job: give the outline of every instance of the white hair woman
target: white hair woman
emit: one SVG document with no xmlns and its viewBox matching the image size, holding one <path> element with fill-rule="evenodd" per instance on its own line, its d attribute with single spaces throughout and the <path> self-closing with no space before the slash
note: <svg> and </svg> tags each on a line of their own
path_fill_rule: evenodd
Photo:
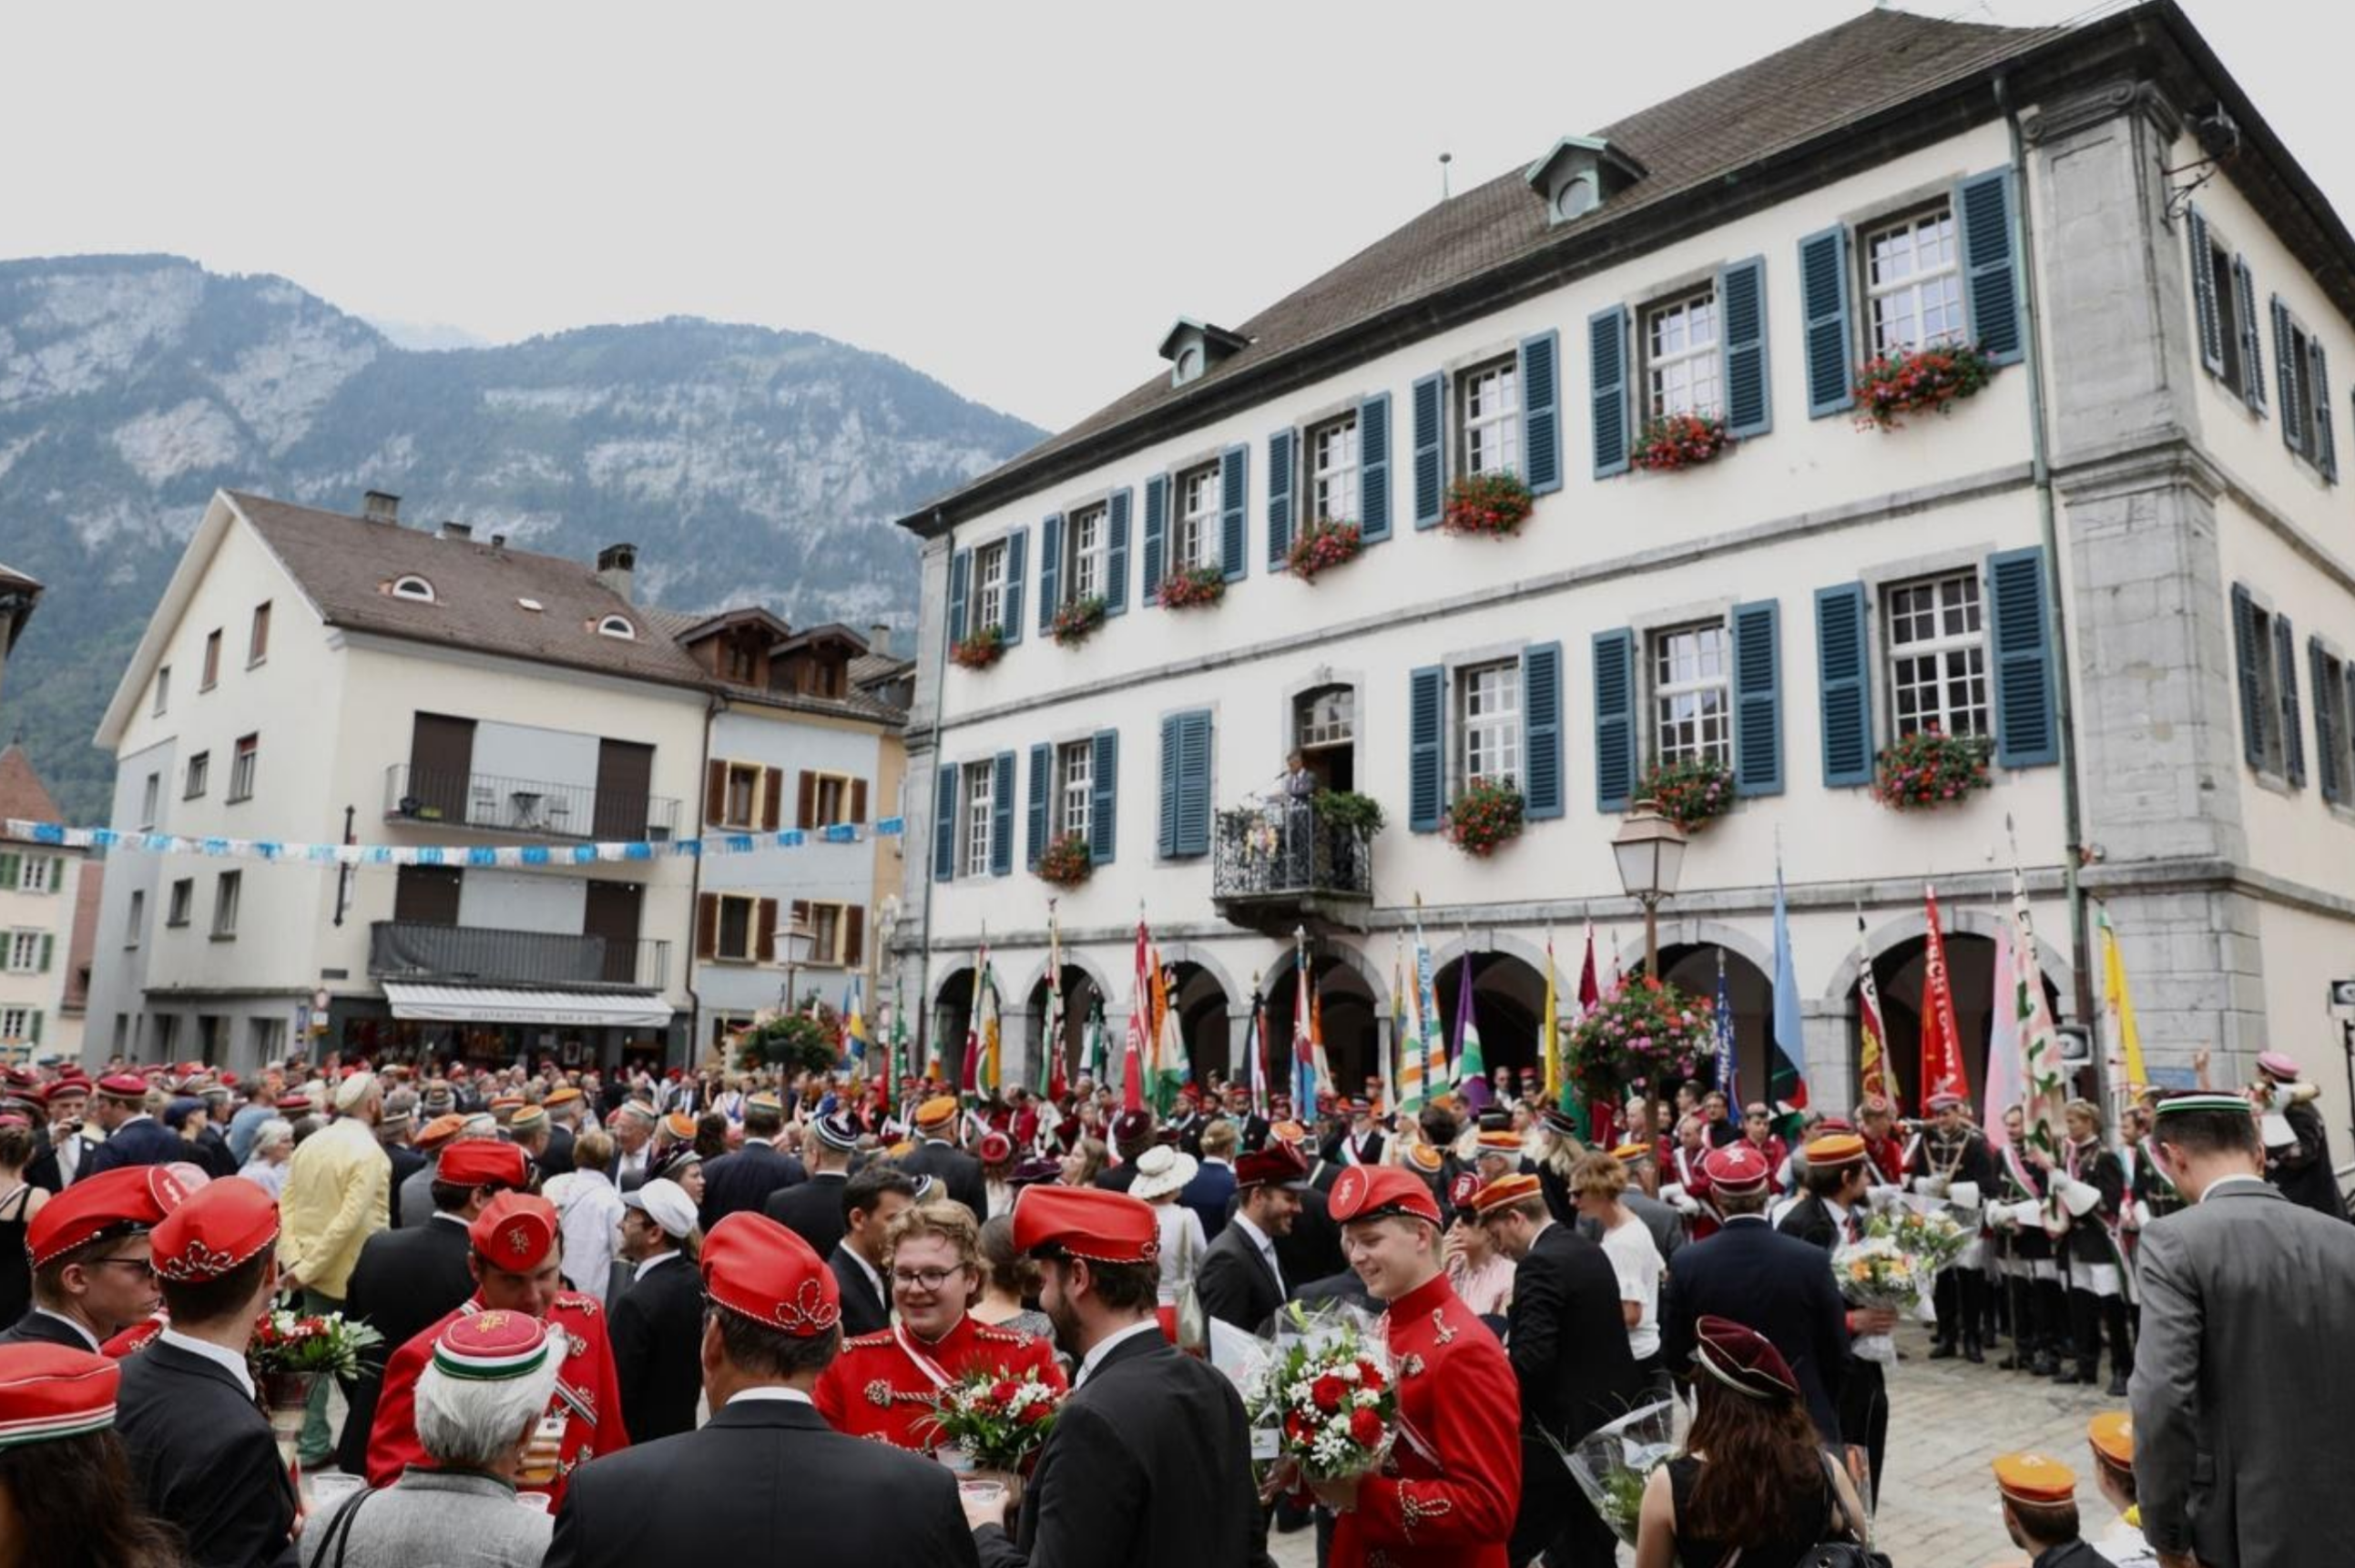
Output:
<svg viewBox="0 0 2355 1568">
<path fill-rule="evenodd" d="M 282 1197 L 288 1165 L 296 1139 L 293 1123 L 282 1117 L 273 1116 L 261 1124 L 254 1135 L 248 1159 L 238 1174 L 259 1184 L 275 1198 Z"/>
</svg>

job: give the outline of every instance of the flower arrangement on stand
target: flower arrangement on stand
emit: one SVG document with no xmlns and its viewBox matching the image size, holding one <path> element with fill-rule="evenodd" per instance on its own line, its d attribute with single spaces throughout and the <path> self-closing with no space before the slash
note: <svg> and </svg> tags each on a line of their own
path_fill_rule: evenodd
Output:
<svg viewBox="0 0 2355 1568">
<path fill-rule="evenodd" d="M 1084 884 L 1092 874 L 1093 862 L 1090 842 L 1084 835 L 1067 833 L 1054 838 L 1041 853 L 1037 872 L 1040 879 L 1057 887 L 1070 889 Z"/>
<path fill-rule="evenodd" d="M 1157 591 L 1157 601 L 1162 607 L 1172 610 L 1214 605 L 1222 600 L 1226 584 L 1223 571 L 1217 566 L 1177 570 L 1163 578 Z"/>
<path fill-rule="evenodd" d="M 1562 1031 L 1566 1072 L 1583 1099 L 1614 1102 L 1695 1076 L 1710 1068 L 1716 1048 L 1713 1007 L 1708 999 L 1641 976 L 1618 987 Z"/>
<path fill-rule="evenodd" d="M 1932 724 L 1901 738 L 1878 754 L 1872 797 L 1893 811 L 1925 810 L 1964 799 L 1972 793 L 1992 787 L 1988 768 L 1993 747 L 1983 735 L 1949 735 Z"/>
<path fill-rule="evenodd" d="M 1513 783 L 1476 779 L 1450 804 L 1444 830 L 1446 837 L 1467 854 L 1486 859 L 1499 847 L 1519 837 L 1525 826 L 1525 798 Z"/>
<path fill-rule="evenodd" d="M 834 1008 L 810 992 L 796 1009 L 780 1014 L 734 1037 L 740 1060 L 745 1068 L 774 1067 L 787 1073 L 831 1072 L 842 1057 L 840 1020 Z"/>
<path fill-rule="evenodd" d="M 1653 418 L 1644 424 L 1629 457 L 1633 467 L 1669 473 L 1709 463 L 1737 443 L 1721 417 L 1685 412 Z"/>
<path fill-rule="evenodd" d="M 1107 604 L 1102 596 L 1091 595 L 1066 603 L 1056 613 L 1050 624 L 1050 636 L 1059 646 L 1077 646 L 1103 624 L 1106 615 Z"/>
<path fill-rule="evenodd" d="M 1659 814 L 1690 835 L 1730 810 L 1736 797 L 1732 767 L 1713 756 L 1702 754 L 1663 764 L 1656 764 L 1640 778 L 1636 797 L 1651 802 Z"/>
<path fill-rule="evenodd" d="M 1977 346 L 1957 343 L 1902 349 L 1878 357 L 1859 368 L 1854 389 L 1859 411 L 1857 420 L 1859 429 L 1886 432 L 1901 428 L 1905 415 L 1932 411 L 1945 414 L 1954 403 L 1975 395 L 1987 385 L 1998 368 L 1990 357 Z"/>
<path fill-rule="evenodd" d="M 985 670 L 995 665 L 1003 655 L 1006 645 L 1003 631 L 1000 627 L 989 626 L 975 632 L 953 645 L 950 656 L 961 667 L 975 670 Z"/>
<path fill-rule="evenodd" d="M 1513 536 L 1533 512 L 1534 497 L 1527 485 L 1509 470 L 1459 475 L 1447 488 L 1440 527 L 1447 533 L 1500 538 Z"/>
<path fill-rule="evenodd" d="M 1017 1476 L 1026 1473 L 1050 1435 L 1064 1395 L 1040 1379 L 1035 1368 L 1027 1370 L 1018 1378 L 1000 1369 L 970 1372 L 941 1391 L 929 1424 L 943 1448 L 954 1449 L 951 1467 Z"/>
<path fill-rule="evenodd" d="M 1357 559 L 1363 549 L 1362 533 L 1359 524 L 1329 520 L 1310 521 L 1295 535 L 1287 551 L 1286 569 L 1290 574 L 1304 581 L 1312 581 L 1322 572 Z"/>
<path fill-rule="evenodd" d="M 347 1319 L 339 1312 L 312 1316 L 280 1309 L 261 1315 L 247 1353 L 248 1365 L 263 1402 L 280 1458 L 293 1470 L 310 1394 L 322 1374 L 348 1379 L 357 1374 L 361 1352 L 383 1343 L 382 1334 L 363 1321 Z"/>
</svg>

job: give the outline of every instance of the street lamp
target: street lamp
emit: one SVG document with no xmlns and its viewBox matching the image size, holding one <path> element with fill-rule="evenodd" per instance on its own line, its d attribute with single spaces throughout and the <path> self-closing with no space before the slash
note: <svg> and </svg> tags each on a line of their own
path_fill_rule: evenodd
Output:
<svg viewBox="0 0 2355 1568">
<path fill-rule="evenodd" d="M 1625 892 L 1643 905 L 1646 919 L 1646 976 L 1655 982 L 1658 980 L 1657 904 L 1676 892 L 1688 836 L 1673 822 L 1659 815 L 1653 802 L 1645 801 L 1625 818 L 1612 843 Z"/>
<path fill-rule="evenodd" d="M 785 977 L 781 997 L 783 1013 L 791 1015 L 799 1006 L 794 985 L 795 968 L 808 960 L 814 942 L 813 933 L 806 925 L 792 922 L 779 933 L 784 948 Z"/>
</svg>

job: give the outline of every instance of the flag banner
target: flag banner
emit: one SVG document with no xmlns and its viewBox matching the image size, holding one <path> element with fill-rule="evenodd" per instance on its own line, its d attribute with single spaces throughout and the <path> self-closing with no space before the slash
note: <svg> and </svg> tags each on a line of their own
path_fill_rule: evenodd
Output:
<svg viewBox="0 0 2355 1568">
<path fill-rule="evenodd" d="M 1096 1085 L 1109 1086 L 1105 1018 L 1101 997 L 1098 997 L 1090 1011 L 1082 1050 L 1083 1069 Z"/>
<path fill-rule="evenodd" d="M 2067 1101 L 2058 1033 L 2044 988 L 2023 877 L 2016 864 L 2013 872 L 2013 912 L 2012 929 L 2020 1054 L 2024 1082 L 2026 1120 L 2029 1141 L 2059 1162 L 2067 1139 L 2062 1111 Z"/>
<path fill-rule="evenodd" d="M 1394 1011 L 1393 1047 L 1399 1058 L 1397 1109 L 1411 1115 L 1422 1110 L 1425 1094 L 1424 1074 L 1425 1060 L 1422 1040 L 1423 1013 L 1419 987 L 1408 986 L 1403 967 L 1402 938 L 1394 939 Z"/>
<path fill-rule="evenodd" d="M 973 969 L 974 978 L 968 1005 L 968 1024 L 959 1072 L 959 1093 L 968 1098 L 979 1093 L 984 1041 L 982 1031 L 983 1003 L 989 961 L 986 937 L 975 955 Z"/>
<path fill-rule="evenodd" d="M 1377 1031 L 1375 1046 L 1378 1061 L 1380 1104 L 1377 1108 L 1377 1115 L 1387 1115 L 1398 1108 L 1399 1087 L 1394 1061 L 1396 1045 L 1402 1033 L 1404 1019 L 1402 936 L 1394 931 L 1391 1028 L 1386 1042 Z"/>
<path fill-rule="evenodd" d="M 2111 1077 L 2119 1095 L 2130 1094 L 2134 1086 L 2148 1083 L 2117 933 L 2104 906 L 2097 911 L 2097 924 L 2103 945 L 2104 1006 L 2109 1027 L 2108 1054 L 2113 1067 Z"/>
<path fill-rule="evenodd" d="M 1593 927 L 1590 919 L 1585 925 L 1584 953 L 1577 997 L 1581 1019 L 1591 1013 L 1601 999 Z M 1604 1108 L 1597 1103 L 1587 1106 L 1590 1129 L 1605 1147 L 1610 1147 L 1609 1141 L 1602 1136 L 1605 1124 Z M 1578 1110 L 1573 1091 L 1566 1082 L 1559 1108 L 1566 1114 L 1575 1115 Z"/>
<path fill-rule="evenodd" d="M 1329 1097 L 1337 1093 L 1329 1072 L 1322 1027 L 1321 989 L 1312 984 L 1309 1010 L 1311 1055 L 1317 1092 Z"/>
<path fill-rule="evenodd" d="M 1050 1102 L 1060 1100 L 1063 1092 L 1062 1076 L 1063 1043 L 1066 1031 L 1063 997 L 1060 981 L 1060 933 L 1055 901 L 1050 900 L 1048 968 L 1049 992 L 1038 1054 L 1037 1087 Z"/>
<path fill-rule="evenodd" d="M 1475 955 L 1467 948 L 1459 966 L 1455 1078 L 1469 1106 L 1475 1113 L 1486 1108 L 1493 1097 L 1476 1021 Z"/>
<path fill-rule="evenodd" d="M 1738 1045 L 1725 965 L 1723 947 L 1718 950 L 1716 988 L 1713 1008 L 1713 1025 L 1716 1041 L 1714 1086 L 1725 1096 L 1729 1120 L 1738 1125 L 1742 1103 L 1739 1082 Z"/>
<path fill-rule="evenodd" d="M 1860 1083 L 1864 1095 L 1882 1098 L 1895 1111 L 1899 1105 L 1900 1086 L 1890 1056 L 1887 1033 L 1869 948 L 1868 929 L 1862 914 L 1858 915 L 1859 1061 Z"/>
<path fill-rule="evenodd" d="M 1153 1033 L 1151 1001 L 1154 981 L 1151 966 L 1149 937 L 1142 912 L 1136 928 L 1131 1001 L 1123 1060 L 1123 1107 L 1126 1111 L 1143 1110 L 1145 1104 L 1145 1077 Z"/>
<path fill-rule="evenodd" d="M 1778 851 L 1773 926 L 1774 974 L 1773 1021 L 1767 1100 L 1796 1121 L 1796 1115 L 1808 1105 L 1808 1088 L 1804 1075 L 1805 1048 L 1801 996 L 1796 977 L 1782 867 Z"/>
<path fill-rule="evenodd" d="M 1295 984 L 1291 1054 L 1291 1072 L 1295 1116 L 1305 1125 L 1314 1124 L 1319 1085 L 1315 1062 L 1313 983 L 1305 943 L 1295 940 Z"/>
<path fill-rule="evenodd" d="M 884 1077 L 887 1084 L 886 1104 L 887 1115 L 897 1115 L 904 1110 L 900 1093 L 900 1083 L 904 1061 L 912 1071 L 912 1061 L 909 1059 L 902 978 L 895 966 L 893 980 L 890 1025 Z"/>
<path fill-rule="evenodd" d="M 1989 1011 L 1990 1023 L 1981 1124 L 1992 1147 L 2009 1154 L 2009 1140 L 2002 1136 L 2003 1115 L 2022 1104 L 2024 1079 L 2020 1056 L 2020 1037 L 2017 974 L 2011 932 L 2007 924 L 1995 938 L 1994 967 Z"/>
<path fill-rule="evenodd" d="M 1413 955 L 1419 1017 L 1415 1021 L 1416 1038 L 1423 1053 L 1423 1093 L 1435 1098 L 1448 1084 L 1444 1037 L 1436 1000 L 1434 969 L 1432 955 L 1420 923 L 1419 901 L 1413 933 Z"/>
<path fill-rule="evenodd" d="M 855 1067 L 863 1066 L 868 1040 L 867 1026 L 863 1014 L 863 984 L 855 975 L 847 985 L 839 1017 L 841 1032 L 840 1055 L 846 1066 Z"/>
<path fill-rule="evenodd" d="M 1557 979 L 1552 933 L 1550 927 L 1545 950 L 1545 984 L 1540 1025 L 1540 1040 L 1543 1067 L 1543 1102 L 1548 1104 L 1558 1104 L 1563 1085 Z"/>
<path fill-rule="evenodd" d="M 1167 1118 L 1179 1102 L 1180 1093 L 1191 1077 L 1180 1019 L 1170 1002 L 1172 970 L 1162 963 L 1156 948 L 1152 955 L 1152 995 L 1154 1034 L 1154 1067 L 1151 1090 L 1156 1113 Z"/>
<path fill-rule="evenodd" d="M 755 833 L 720 834 L 701 837 L 501 846 L 435 846 L 320 843 L 207 837 L 84 827 L 10 818 L 0 824 L 5 837 L 44 846 L 328 866 L 437 866 L 485 868 L 622 862 L 669 858 L 728 856 L 902 836 L 905 819 L 893 816 L 868 826 L 850 824 Z"/>
<path fill-rule="evenodd" d="M 986 972 L 980 988 L 982 1014 L 982 1076 L 978 1090 L 986 1096 L 996 1097 L 1002 1089 L 1002 1030 L 999 997 L 994 972 Z"/>
<path fill-rule="evenodd" d="M 1926 922 L 1924 977 L 1922 1010 L 1921 1090 L 1924 1115 L 1930 1096 L 1949 1093 L 1967 1097 L 1967 1083 L 1962 1064 L 1960 1037 L 1951 978 L 1934 889 L 1925 884 Z"/>
<path fill-rule="evenodd" d="M 1246 1045 L 1250 1099 L 1254 1114 L 1264 1117 L 1268 1113 L 1269 1090 L 1266 1054 L 1265 1024 L 1263 999 L 1255 977 Z"/>
</svg>

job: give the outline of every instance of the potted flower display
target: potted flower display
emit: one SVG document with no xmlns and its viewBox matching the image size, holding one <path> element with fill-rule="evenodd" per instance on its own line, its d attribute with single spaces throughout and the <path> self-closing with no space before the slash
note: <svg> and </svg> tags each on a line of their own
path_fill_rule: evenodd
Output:
<svg viewBox="0 0 2355 1568">
<path fill-rule="evenodd" d="M 1643 426 L 1629 459 L 1633 467 L 1669 473 L 1711 462 L 1736 444 L 1723 420 L 1718 416 L 1684 412 L 1653 418 Z"/>
<path fill-rule="evenodd" d="M 1037 873 L 1043 880 L 1060 888 L 1075 888 L 1086 882 L 1092 874 L 1093 862 L 1090 844 L 1086 836 L 1076 833 L 1066 833 L 1053 839 L 1041 853 Z"/>
<path fill-rule="evenodd" d="M 1992 748 L 1987 736 L 1952 735 L 1931 724 L 1902 737 L 1879 752 L 1872 797 L 1893 811 L 1930 809 L 1966 799 L 1969 795 L 1990 787 L 1989 764 Z"/>
<path fill-rule="evenodd" d="M 1058 609 L 1050 624 L 1050 636 L 1059 646 L 1077 646 L 1103 624 L 1107 609 L 1106 601 L 1100 595 L 1091 595 L 1071 601 Z"/>
<path fill-rule="evenodd" d="M 1476 779 L 1450 804 L 1444 830 L 1447 837 L 1467 854 L 1484 859 L 1521 834 L 1525 824 L 1525 802 L 1522 795 L 1511 782 Z"/>
<path fill-rule="evenodd" d="M 1977 346 L 1957 343 L 1902 349 L 1880 356 L 1860 368 L 1854 389 L 1859 411 L 1857 421 L 1859 429 L 1889 432 L 1902 427 L 1904 416 L 1927 411 L 1947 413 L 1954 403 L 1975 395 L 1988 384 L 1997 368 L 1992 358 Z"/>
<path fill-rule="evenodd" d="M 1689 835 L 1731 809 L 1736 795 L 1732 767 L 1712 755 L 1701 754 L 1651 767 L 1639 781 L 1636 797 L 1651 802 L 1659 815 L 1672 821 L 1681 830 Z"/>
<path fill-rule="evenodd" d="M 1158 602 L 1162 607 L 1172 610 L 1214 605 L 1223 599 L 1225 579 L 1222 570 L 1214 566 L 1176 570 L 1161 580 L 1157 592 Z"/>
<path fill-rule="evenodd" d="M 1716 1050 L 1713 1010 L 1709 1000 L 1645 976 L 1628 980 L 1600 999 L 1589 1012 L 1562 1029 L 1565 1066 L 1572 1083 L 1585 1099 L 1617 1102 L 1629 1094 L 1691 1078 L 1709 1070 Z"/>
<path fill-rule="evenodd" d="M 1447 487 L 1441 526 L 1446 533 L 1499 538 L 1513 536 L 1533 511 L 1534 498 L 1527 485 L 1509 470 L 1460 475 Z"/>
<path fill-rule="evenodd" d="M 1313 581 L 1319 573 L 1354 560 L 1362 552 L 1363 543 L 1360 527 L 1354 523 L 1326 520 L 1309 522 L 1295 535 L 1287 551 L 1286 569 L 1290 574 L 1304 581 Z"/>
<path fill-rule="evenodd" d="M 954 644 L 951 651 L 952 659 L 961 667 L 975 670 L 985 670 L 995 665 L 1004 654 L 1006 645 L 1002 629 L 991 625 L 977 631 Z"/>
</svg>

